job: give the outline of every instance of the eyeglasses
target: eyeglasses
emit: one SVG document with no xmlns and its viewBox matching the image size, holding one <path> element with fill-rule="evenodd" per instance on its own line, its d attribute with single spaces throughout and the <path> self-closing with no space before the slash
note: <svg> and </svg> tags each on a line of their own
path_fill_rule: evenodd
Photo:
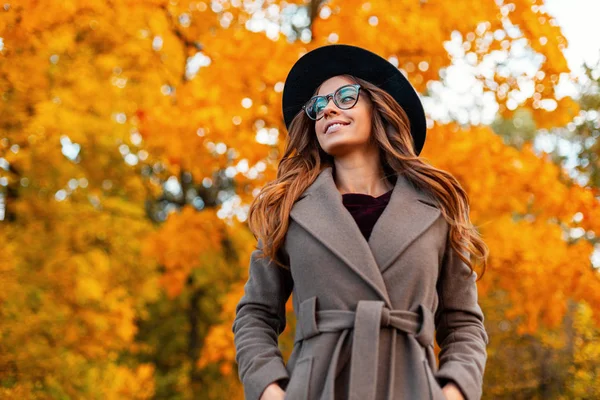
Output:
<svg viewBox="0 0 600 400">
<path fill-rule="evenodd" d="M 302 108 L 310 119 L 314 120 L 318 120 L 322 118 L 324 114 L 324 110 L 329 102 L 332 98 L 334 103 L 339 109 L 349 109 L 355 106 L 358 100 L 360 85 L 358 84 L 350 84 L 338 88 L 334 93 L 320 96 L 314 96 L 309 100 L 305 104 Z"/>
</svg>

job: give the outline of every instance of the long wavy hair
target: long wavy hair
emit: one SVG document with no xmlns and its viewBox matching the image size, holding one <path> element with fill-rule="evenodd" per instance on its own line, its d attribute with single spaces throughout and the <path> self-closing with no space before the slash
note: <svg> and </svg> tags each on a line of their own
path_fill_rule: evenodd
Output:
<svg viewBox="0 0 600 400">
<path fill-rule="evenodd" d="M 381 166 L 386 177 L 403 174 L 413 185 L 427 192 L 436 199 L 442 214 L 450 226 L 449 237 L 452 247 L 461 260 L 468 265 L 473 273 L 474 267 L 473 259 L 481 262 L 482 268 L 481 279 L 486 269 L 489 250 L 476 228 L 469 220 L 469 202 L 468 195 L 457 180 L 450 173 L 431 166 L 424 159 L 417 156 L 414 150 L 408 117 L 404 110 L 389 93 L 369 82 L 351 75 L 342 75 L 352 81 L 361 85 L 361 96 L 366 96 L 372 107 L 371 139 L 377 142 L 380 153 Z M 262 242 L 262 257 L 270 257 L 278 266 L 289 269 L 279 254 L 289 225 L 289 214 L 294 203 L 310 184 L 311 185 L 323 169 L 330 166 L 334 168 L 333 157 L 323 151 L 316 138 L 314 122 L 301 109 L 289 125 L 284 154 L 278 165 L 276 179 L 266 184 L 252 202 L 249 211 L 248 224 L 255 238 Z M 320 87 L 315 90 L 317 94 Z"/>
</svg>

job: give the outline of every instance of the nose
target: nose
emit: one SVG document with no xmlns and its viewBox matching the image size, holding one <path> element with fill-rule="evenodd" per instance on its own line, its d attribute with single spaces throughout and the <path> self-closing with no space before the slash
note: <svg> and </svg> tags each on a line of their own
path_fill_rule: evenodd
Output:
<svg viewBox="0 0 600 400">
<path fill-rule="evenodd" d="M 337 114 L 339 110 L 339 109 L 335 104 L 333 100 L 333 98 L 330 98 L 327 104 L 323 110 L 323 116 L 329 115 L 329 114 L 333 113 Z"/>
</svg>

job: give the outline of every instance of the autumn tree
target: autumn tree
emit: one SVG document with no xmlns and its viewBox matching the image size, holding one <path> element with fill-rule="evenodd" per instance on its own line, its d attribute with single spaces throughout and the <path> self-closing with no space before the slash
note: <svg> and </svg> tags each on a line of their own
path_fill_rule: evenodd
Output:
<svg viewBox="0 0 600 400">
<path fill-rule="evenodd" d="M 516 392 L 520 393 L 526 398 L 532 398 L 538 392 L 545 398 L 552 397 L 559 392 L 566 398 L 596 398 L 600 389 L 595 383 L 599 379 L 597 351 L 593 343 L 599 332 L 589 305 L 585 302 L 568 301 L 566 313 L 560 324 L 555 329 L 539 329 L 535 334 L 517 335 L 516 325 L 507 320 L 503 314 L 500 300 L 497 296 L 490 314 L 500 322 L 494 334 L 502 338 L 504 351 L 493 353 L 491 360 L 496 367 L 488 375 L 490 381 L 498 381 L 498 385 L 488 386 L 488 390 L 493 389 L 496 396 L 513 397 Z M 532 120 L 530 112 L 526 109 L 519 110 L 510 118 L 504 119 L 499 117 L 493 125 L 496 132 L 503 137 L 506 143 L 519 148 L 525 143 L 534 143 L 556 164 L 569 171 L 564 180 L 577 182 L 598 190 L 596 179 L 597 173 L 595 139 L 597 135 L 597 120 L 595 114 L 598 110 L 598 77 L 597 68 L 585 67 L 585 75 L 571 84 L 578 87 L 579 114 L 565 126 L 538 129 Z M 565 226 L 563 232 L 568 242 L 586 241 L 596 249 L 592 259 L 598 254 L 598 237 L 594 231 Z M 512 388 L 500 384 L 498 376 L 511 376 Z M 584 215 L 574 214 L 574 220 L 579 221 Z M 592 268 L 598 268 L 597 260 Z M 489 376 L 498 373 L 497 377 Z"/>
<path fill-rule="evenodd" d="M 286 138 L 280 109 L 284 77 L 298 57 L 316 47 L 331 43 L 355 44 L 377 52 L 396 64 L 428 99 L 434 84 L 442 84 L 448 68 L 459 61 L 475 70 L 473 85 L 484 95 L 492 96 L 505 120 L 525 110 L 536 128 L 564 127 L 579 113 L 578 104 L 569 98 L 556 99 L 555 87 L 561 74 L 569 72 L 562 51 L 567 44 L 554 19 L 546 13 L 542 1 L 523 0 L 487 2 L 381 1 L 242 1 L 120 0 L 111 2 L 22 2 L 4 5 L 0 15 L 0 90 L 3 102 L 0 111 L 0 241 L 8 244 L 0 256 L 1 293 L 0 394 L 10 398 L 241 398 L 230 326 L 247 274 L 249 255 L 256 242 L 244 224 L 249 204 L 265 181 L 273 179 Z M 573 316 L 575 333 L 587 340 L 575 343 L 576 373 L 588 367 L 595 347 L 586 345 L 593 336 L 589 323 L 599 323 L 600 281 L 590 262 L 591 243 L 564 232 L 597 233 L 600 217 L 596 190 L 574 183 L 563 170 L 525 140 L 518 148 L 510 146 L 488 126 L 439 120 L 428 115 L 428 140 L 422 157 L 454 174 L 467 190 L 472 202 L 471 216 L 491 249 L 490 269 L 479 285 L 491 335 L 492 358 L 507 345 L 496 331 L 508 325 L 517 335 L 550 339 L 568 312 L 570 302 L 582 305 Z M 507 384 L 508 373 L 491 365 L 486 382 L 491 397 L 524 392 Z M 534 73 L 509 67 L 510 61 L 519 50 L 540 61 Z M 288 303 L 289 325 L 280 342 L 286 356 L 291 349 L 294 320 Z M 531 393 L 541 393 L 539 374 L 532 376 Z M 524 95 L 523 85 L 533 86 L 532 94 Z"/>
</svg>

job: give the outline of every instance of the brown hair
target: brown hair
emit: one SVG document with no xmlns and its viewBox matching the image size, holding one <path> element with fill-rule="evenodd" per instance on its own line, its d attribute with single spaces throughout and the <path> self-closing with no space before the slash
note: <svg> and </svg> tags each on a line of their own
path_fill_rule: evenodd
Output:
<svg viewBox="0 0 600 400">
<path fill-rule="evenodd" d="M 407 114 L 389 93 L 362 79 L 349 75 L 342 75 L 352 81 L 361 85 L 361 95 L 365 95 L 372 105 L 372 116 L 371 137 L 378 143 L 384 174 L 389 175 L 403 174 L 414 185 L 432 195 L 437 201 L 443 216 L 448 222 L 450 226 L 449 236 L 452 247 L 460 258 L 473 271 L 470 255 L 482 262 L 483 268 L 481 278 L 487 266 L 488 248 L 469 219 L 469 202 L 467 193 L 456 179 L 448 172 L 433 167 L 424 159 L 415 154 Z M 284 241 L 289 223 L 289 214 L 294 203 L 325 167 L 333 166 L 333 158 L 322 150 L 316 139 L 314 121 L 308 118 L 301 109 L 290 124 L 284 155 L 278 165 L 276 179 L 266 184 L 261 190 L 250 206 L 248 220 L 249 228 L 262 243 L 262 257 L 269 257 L 279 266 L 287 268 L 277 255 Z"/>
</svg>

